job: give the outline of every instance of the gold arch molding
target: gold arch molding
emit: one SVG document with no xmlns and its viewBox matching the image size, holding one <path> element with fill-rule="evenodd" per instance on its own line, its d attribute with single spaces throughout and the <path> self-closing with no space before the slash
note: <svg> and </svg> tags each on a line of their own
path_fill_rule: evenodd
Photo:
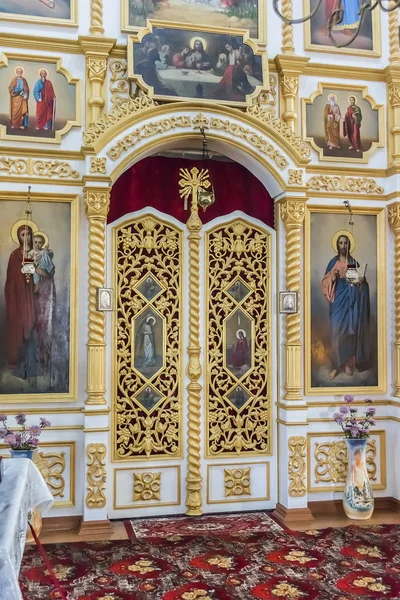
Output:
<svg viewBox="0 0 400 600">
<path fill-rule="evenodd" d="M 245 112 L 231 107 L 217 106 L 210 107 L 200 103 L 178 102 L 159 105 L 149 97 L 144 96 L 137 98 L 133 98 L 121 106 L 114 107 L 97 122 L 92 124 L 83 134 L 83 150 L 85 154 L 98 154 L 114 141 L 118 144 L 117 137 L 135 127 L 131 134 L 143 128 L 149 128 L 162 121 L 160 134 L 179 127 L 179 119 L 188 121 L 186 129 L 199 132 L 201 125 L 205 128 L 208 135 L 209 130 L 220 131 L 221 140 L 231 136 L 237 139 L 241 136 L 246 138 L 254 147 L 261 143 L 273 145 L 277 153 L 282 155 L 282 160 L 279 166 L 280 171 L 293 165 L 300 167 L 306 166 L 310 161 L 311 147 L 308 142 L 296 134 L 275 114 L 273 109 L 252 105 Z M 127 137 L 118 141 L 120 146 Z M 222 134 L 223 130 L 227 133 L 225 138 Z"/>
</svg>

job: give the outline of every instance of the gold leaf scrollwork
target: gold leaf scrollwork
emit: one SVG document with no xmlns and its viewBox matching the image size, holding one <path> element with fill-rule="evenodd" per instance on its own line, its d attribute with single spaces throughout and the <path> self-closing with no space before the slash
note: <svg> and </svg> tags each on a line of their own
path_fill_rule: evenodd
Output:
<svg viewBox="0 0 400 600">
<path fill-rule="evenodd" d="M 206 271 L 208 275 L 207 328 L 206 357 L 208 453 L 213 456 L 252 453 L 267 453 L 270 449 L 270 428 L 271 424 L 269 379 L 270 349 L 270 317 L 269 306 L 270 280 L 270 240 L 268 232 L 239 219 L 215 228 L 206 234 Z M 232 338 L 238 339 L 238 333 L 245 326 L 248 352 L 238 368 L 232 366 Z M 237 392 L 241 401 L 235 400 Z M 235 288 L 240 295 L 232 292 Z"/>
<path fill-rule="evenodd" d="M 251 495 L 250 487 L 251 485 L 251 468 L 250 467 L 246 468 L 224 469 L 224 479 L 225 497 L 236 496 Z"/>
<path fill-rule="evenodd" d="M 87 487 L 86 506 L 89 508 L 103 508 L 106 504 L 106 500 L 105 493 L 107 476 L 106 467 L 106 457 L 107 449 L 104 443 L 92 443 L 87 446 L 86 451 L 89 461 L 87 464 L 87 472 L 86 476 L 87 482 Z"/>
<path fill-rule="evenodd" d="M 307 187 L 312 190 L 318 191 L 322 190 L 331 191 L 343 191 L 356 193 L 377 194 L 381 195 L 384 194 L 384 188 L 378 185 L 374 179 L 366 177 L 353 177 L 339 176 L 317 175 L 310 178 L 307 183 Z"/>
<path fill-rule="evenodd" d="M 115 60 L 111 60 L 109 64 L 110 74 L 109 88 L 111 96 L 111 102 L 113 107 L 117 107 L 129 101 L 130 99 L 135 97 L 135 91 L 136 87 L 134 83 L 130 82 L 127 76 L 127 61 L 123 59 L 117 59 Z"/>
<path fill-rule="evenodd" d="M 91 157 L 90 160 L 91 161 L 90 170 L 91 173 L 98 173 L 105 174 L 106 172 L 106 158 L 95 157 Z"/>
<path fill-rule="evenodd" d="M 142 501 L 147 502 L 156 500 L 160 500 L 161 496 L 160 494 L 161 486 L 161 472 L 156 473 L 134 473 L 133 494 L 133 502 Z"/>
<path fill-rule="evenodd" d="M 291 185 L 302 185 L 303 183 L 303 171 L 300 169 L 289 169 L 289 174 L 288 183 Z"/>
<path fill-rule="evenodd" d="M 65 161 L 50 160 L 34 159 L 30 157 L 28 159 L 4 157 L 0 157 L 0 173 L 5 172 L 9 175 L 34 175 L 40 177 L 56 177 L 61 179 L 65 179 L 69 178 L 74 179 L 79 179 L 79 172 L 71 167 L 69 163 Z"/>
<path fill-rule="evenodd" d="M 288 492 L 290 497 L 301 497 L 306 495 L 306 440 L 304 436 L 293 436 L 288 439 L 289 457 L 288 464 L 289 484 L 289 488 Z"/>
<path fill-rule="evenodd" d="M 114 408 L 116 419 L 114 438 L 115 456 L 120 460 L 154 456 L 158 458 L 179 456 L 181 451 L 181 330 L 182 231 L 150 215 L 135 219 L 115 229 L 114 263 L 117 274 L 116 296 L 118 300 L 116 315 L 116 334 L 114 346 L 115 370 Z M 139 346 L 143 324 L 147 318 L 159 330 L 159 335 L 154 344 L 153 363 L 159 362 L 159 366 L 154 370 L 141 366 L 146 362 L 141 353 L 144 349 Z M 147 281 L 152 292 L 146 291 Z"/>
<path fill-rule="evenodd" d="M 315 443 L 314 457 L 316 461 L 314 469 L 315 483 L 344 483 L 347 475 L 348 461 L 348 456 L 346 444 L 343 440 L 336 442 L 331 442 Z M 376 446 L 376 440 L 369 439 L 367 443 L 366 454 L 366 462 L 368 475 L 371 481 L 376 481 L 377 475 L 376 455 L 377 451 Z"/>
<path fill-rule="evenodd" d="M 35 453 L 33 460 L 46 483 L 51 493 L 55 497 L 64 497 L 65 485 L 65 480 L 63 474 L 66 467 L 65 452 L 58 453 L 41 451 Z"/>
</svg>

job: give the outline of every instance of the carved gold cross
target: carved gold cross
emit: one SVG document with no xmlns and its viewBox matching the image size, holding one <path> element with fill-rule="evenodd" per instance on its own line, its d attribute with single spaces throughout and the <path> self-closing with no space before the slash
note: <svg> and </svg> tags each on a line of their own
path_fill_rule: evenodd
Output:
<svg viewBox="0 0 400 600">
<path fill-rule="evenodd" d="M 199 189 L 207 189 L 211 186 L 209 179 L 209 169 L 200 169 L 193 167 L 190 171 L 186 168 L 180 168 L 180 174 L 179 187 L 181 188 L 179 191 L 180 197 L 184 199 L 184 209 L 188 210 L 188 199 L 191 194 L 192 196 L 192 210 L 197 210 L 198 206 L 197 203 Z"/>
</svg>

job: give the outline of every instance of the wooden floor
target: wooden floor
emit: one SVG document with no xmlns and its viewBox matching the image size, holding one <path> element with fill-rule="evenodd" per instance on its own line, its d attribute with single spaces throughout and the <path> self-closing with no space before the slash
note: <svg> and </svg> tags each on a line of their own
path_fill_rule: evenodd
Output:
<svg viewBox="0 0 400 600">
<path fill-rule="evenodd" d="M 369 526 L 379 524 L 400 524 L 400 513 L 389 511 L 377 511 L 368 521 L 357 521 L 349 519 L 342 513 L 320 514 L 313 514 L 315 520 L 294 522 L 290 522 L 290 529 L 298 531 L 313 529 L 322 529 L 330 527 L 344 527 L 350 525 Z M 67 531 L 42 531 L 40 538 L 42 544 L 90 541 L 113 540 L 121 540 L 128 539 L 125 527 L 122 521 L 113 521 L 110 534 L 96 535 L 78 535 L 78 531 L 71 530 Z"/>
</svg>

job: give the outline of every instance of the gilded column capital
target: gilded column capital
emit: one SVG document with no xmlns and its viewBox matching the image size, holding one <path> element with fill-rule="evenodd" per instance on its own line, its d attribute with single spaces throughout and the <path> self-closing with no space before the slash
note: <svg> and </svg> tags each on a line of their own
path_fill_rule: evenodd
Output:
<svg viewBox="0 0 400 600">
<path fill-rule="evenodd" d="M 281 117 L 286 124 L 294 131 L 298 129 L 297 125 L 298 115 L 298 102 L 299 80 L 300 75 L 304 73 L 305 67 L 310 59 L 306 57 L 299 57 L 289 53 L 285 53 L 275 57 L 275 62 L 279 76 L 280 88 L 283 99 L 281 110 Z"/>
<path fill-rule="evenodd" d="M 399 231 L 400 229 L 400 201 L 398 201 L 388 206 L 388 219 L 390 227 L 395 231 Z"/>
<path fill-rule="evenodd" d="M 388 90 L 389 102 L 392 107 L 396 107 L 400 106 L 400 82 L 392 81 L 389 83 Z"/>
<path fill-rule="evenodd" d="M 107 68 L 107 56 L 102 56 L 87 54 L 87 66 L 88 76 L 90 80 L 99 79 L 102 83 L 105 79 Z"/>
<path fill-rule="evenodd" d="M 284 96 L 291 95 L 296 96 L 298 92 L 299 86 L 299 76 L 295 75 L 282 73 L 280 79 L 281 91 Z"/>
<path fill-rule="evenodd" d="M 293 228 L 301 229 L 303 223 L 305 215 L 307 198 L 302 198 L 294 199 L 286 198 L 280 202 L 280 215 L 283 223 L 286 229 Z"/>
<path fill-rule="evenodd" d="M 88 219 L 96 218 L 105 220 L 107 218 L 110 202 L 110 196 L 111 188 L 97 188 L 94 187 L 90 188 L 84 188 L 84 200 L 86 212 Z"/>
</svg>

